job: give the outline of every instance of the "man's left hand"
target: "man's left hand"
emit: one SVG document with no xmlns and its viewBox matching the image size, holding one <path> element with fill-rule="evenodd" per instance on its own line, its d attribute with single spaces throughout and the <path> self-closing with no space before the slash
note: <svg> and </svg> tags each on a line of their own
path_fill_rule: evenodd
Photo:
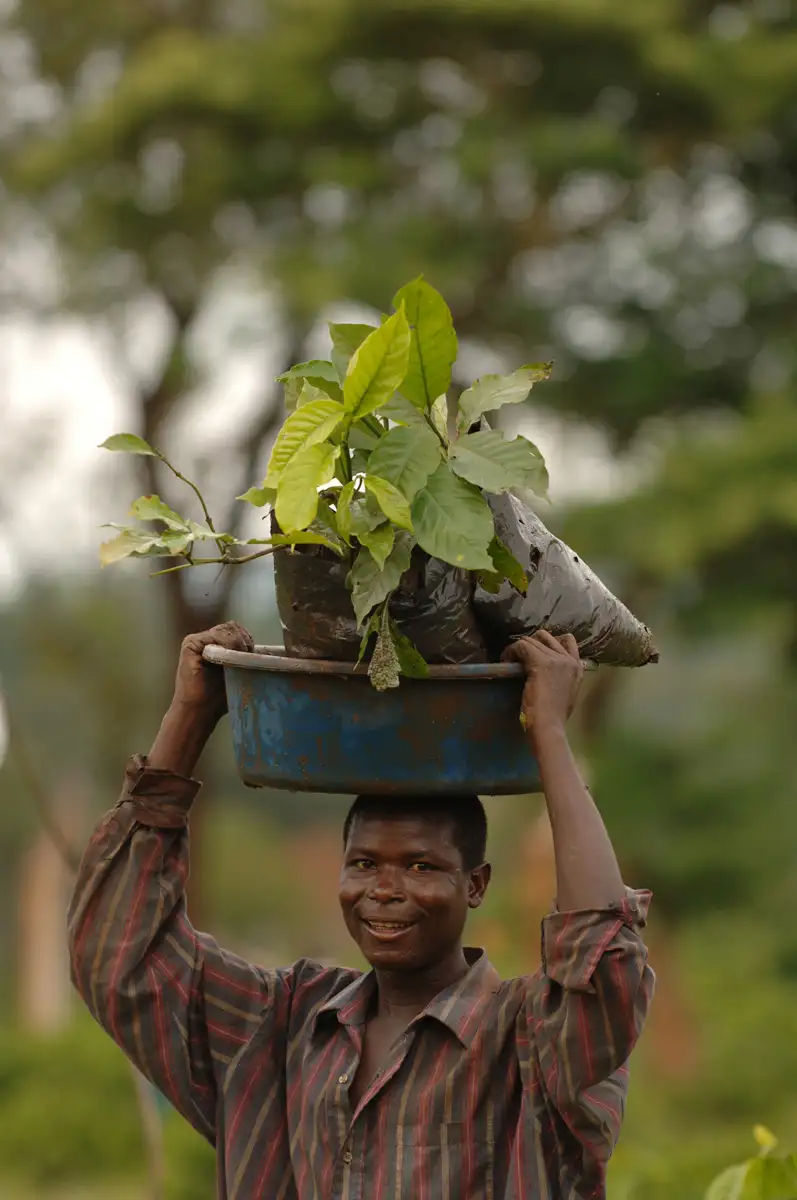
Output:
<svg viewBox="0 0 797 1200">
<path fill-rule="evenodd" d="M 584 668 L 575 638 L 570 633 L 558 638 L 543 630 L 511 643 L 502 656 L 504 661 L 520 662 L 528 674 L 523 693 L 522 710 L 527 730 L 536 743 L 547 734 L 562 731 L 575 706 L 582 683 Z"/>
</svg>

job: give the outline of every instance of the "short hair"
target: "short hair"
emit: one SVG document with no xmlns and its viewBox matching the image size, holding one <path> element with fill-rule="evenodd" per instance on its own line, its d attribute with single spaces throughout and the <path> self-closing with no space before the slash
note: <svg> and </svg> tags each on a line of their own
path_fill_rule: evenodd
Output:
<svg viewBox="0 0 797 1200">
<path fill-rule="evenodd" d="M 444 796 L 434 795 L 366 795 L 357 795 L 346 817 L 343 829 L 343 845 L 347 846 L 354 821 L 359 817 L 395 820 L 410 817 L 433 821 L 437 823 L 450 822 L 453 828 L 454 842 L 461 855 L 465 871 L 471 871 L 485 862 L 487 838 L 487 819 L 483 804 L 477 796 L 468 794 Z"/>
</svg>

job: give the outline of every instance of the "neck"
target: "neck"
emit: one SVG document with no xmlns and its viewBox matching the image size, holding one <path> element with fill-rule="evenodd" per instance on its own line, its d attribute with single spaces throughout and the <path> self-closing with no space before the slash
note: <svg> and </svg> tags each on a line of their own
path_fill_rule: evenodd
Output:
<svg viewBox="0 0 797 1200">
<path fill-rule="evenodd" d="M 470 968 L 461 945 L 458 945 L 446 958 L 431 966 L 414 972 L 406 972 L 375 969 L 378 1001 L 377 1014 L 383 1017 L 402 1017 L 411 1020 L 421 1012 L 439 993 L 462 979 Z"/>
</svg>

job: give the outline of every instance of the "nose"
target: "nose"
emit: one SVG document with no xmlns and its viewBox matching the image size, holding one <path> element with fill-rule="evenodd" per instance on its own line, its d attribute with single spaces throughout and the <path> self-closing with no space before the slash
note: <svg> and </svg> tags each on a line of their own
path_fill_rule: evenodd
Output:
<svg viewBox="0 0 797 1200">
<path fill-rule="evenodd" d="M 395 900 L 401 900 L 405 898 L 405 891 L 401 884 L 401 873 L 398 869 L 383 865 L 376 872 L 368 892 L 369 898 L 380 903 L 388 903 Z"/>
</svg>

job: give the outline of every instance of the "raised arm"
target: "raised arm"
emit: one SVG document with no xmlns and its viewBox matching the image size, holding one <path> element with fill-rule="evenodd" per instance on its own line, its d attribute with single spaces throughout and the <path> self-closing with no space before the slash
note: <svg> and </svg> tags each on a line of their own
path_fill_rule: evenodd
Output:
<svg viewBox="0 0 797 1200">
<path fill-rule="evenodd" d="M 563 1124 L 564 1136 L 577 1142 L 583 1156 L 584 1182 L 598 1185 L 620 1130 L 627 1087 L 626 1063 L 640 1033 L 651 1000 L 654 982 L 640 930 L 645 924 L 650 894 L 626 889 L 605 825 L 578 769 L 566 735 L 566 722 L 577 700 L 583 672 L 575 639 L 542 633 L 512 644 L 506 656 L 524 664 L 528 676 L 523 699 L 524 720 L 537 757 L 553 834 L 557 881 L 557 909 L 543 924 L 543 971 L 529 995 L 529 1018 L 533 1026 L 538 1068 L 542 1083 Z"/>
<path fill-rule="evenodd" d="M 557 906 L 562 910 L 601 909 L 620 902 L 626 894 L 616 856 L 602 819 L 580 774 L 567 739 L 566 723 L 576 703 L 582 680 L 583 670 L 576 641 L 571 634 L 559 639 L 542 630 L 534 636 L 511 644 L 506 656 L 521 662 L 528 674 L 523 697 L 523 716 L 536 753 L 553 834 L 557 881 Z"/>
<path fill-rule="evenodd" d="M 217 1086 L 227 1066 L 258 1024 L 268 1002 L 280 1004 L 278 975 L 263 972 L 221 949 L 211 937 L 195 932 L 186 914 L 185 887 L 189 864 L 187 815 L 199 786 L 191 777 L 201 751 L 226 706 L 221 670 L 204 665 L 201 652 L 210 641 L 240 649 L 251 648 L 251 638 L 240 626 L 225 625 L 184 641 L 173 699 L 148 758 L 137 756 L 129 762 L 120 801 L 98 826 L 85 852 L 69 911 L 69 944 L 73 981 L 93 1015 L 131 1059 L 201 1133 L 214 1141 Z"/>
</svg>

